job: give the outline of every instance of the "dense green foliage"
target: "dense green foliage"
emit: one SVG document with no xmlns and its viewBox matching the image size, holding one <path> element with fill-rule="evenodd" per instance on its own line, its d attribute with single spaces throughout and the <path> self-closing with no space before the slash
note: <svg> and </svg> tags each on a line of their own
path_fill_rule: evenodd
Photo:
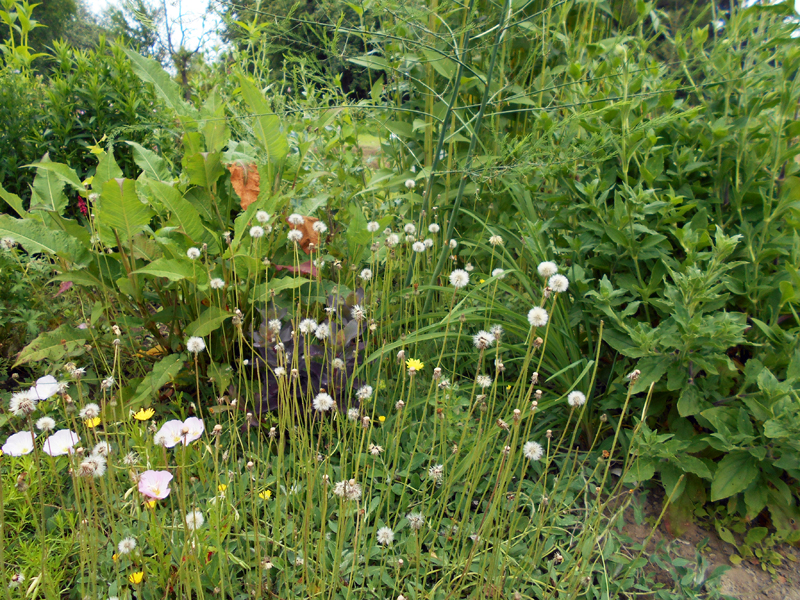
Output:
<svg viewBox="0 0 800 600">
<path fill-rule="evenodd" d="M 120 457 L 132 449 L 148 459 L 130 464 L 135 479 L 145 464 L 177 473 L 180 492 L 123 573 L 106 558 L 100 578 L 87 575 L 98 551 L 110 556 L 123 533 L 143 539 L 150 517 L 135 500 L 92 504 L 92 484 L 77 476 L 31 489 L 114 525 L 79 540 L 76 523 L 60 523 L 64 557 L 79 552 L 80 567 L 58 575 L 93 593 L 106 584 L 111 594 L 211 593 L 219 584 L 232 595 L 301 592 L 365 596 L 378 587 L 413 599 L 490 596 L 611 598 L 644 590 L 635 577 L 646 561 L 612 535 L 630 491 L 651 480 L 664 486 L 670 519 L 714 515 L 721 538 L 737 542 L 737 559 L 753 557 L 752 545 L 798 540 L 800 353 L 798 346 L 800 275 L 797 48 L 790 4 L 730 10 L 721 29 L 708 26 L 717 9 L 664 12 L 654 3 L 486 2 L 429 2 L 422 6 L 391 2 L 307 7 L 307 13 L 239 6 L 227 26 L 238 44 L 222 65 L 197 62 L 193 76 L 176 81 L 156 62 L 118 44 L 83 53 L 56 46 L 56 74 L 42 86 L 46 100 L 19 82 L 37 81 L 31 71 L 6 72 L 9 103 L 21 98 L 24 110 L 9 120 L 3 196 L 10 212 L 0 218 L 9 265 L 38 272 L 47 264 L 79 319 L 43 314 L 44 331 L 16 356 L 16 366 L 34 375 L 91 365 L 46 406 L 87 439 L 101 439 L 91 417 L 76 419 L 70 401 L 102 397 L 102 431 Z M 128 414 L 154 404 L 161 419 L 196 414 L 222 426 L 226 436 L 171 458 Z M 217 533 L 199 545 L 182 522 L 193 506 L 205 506 Z M 364 485 L 364 505 L 339 503 L 326 485 L 353 479 Z M 3 479 L 17 510 L 28 510 L 10 485 L 21 470 L 37 471 L 29 456 L 11 464 Z M 32 511 L 19 535 L 59 518 L 31 495 Z M 364 100 L 356 101 L 342 75 L 345 63 L 359 69 Z M 30 192 L 10 175 L 36 161 Z M 298 31 L 317 36 L 327 55 L 303 48 Z M 122 588 L 134 568 L 152 572 L 141 587 Z M 431 527 L 413 534 L 408 514 L 422 510 Z M 376 540 L 384 525 L 398 534 L 396 546 Z M 533 439 L 546 446 L 546 461 L 530 458 Z M 3 413 L 11 432 L 32 425 Z M 27 123 L 41 118 L 48 128 L 24 135 Z M 331 414 L 318 403 L 327 394 L 338 404 Z M 412 573 L 388 550 L 402 547 Z M 170 518 L 182 535 L 165 542 Z M 224 500 L 244 521 L 218 510 Z"/>
</svg>

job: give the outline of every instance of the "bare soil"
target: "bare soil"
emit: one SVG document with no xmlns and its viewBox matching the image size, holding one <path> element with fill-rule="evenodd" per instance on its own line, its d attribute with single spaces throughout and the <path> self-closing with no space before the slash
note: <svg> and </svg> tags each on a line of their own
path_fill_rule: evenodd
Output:
<svg viewBox="0 0 800 600">
<path fill-rule="evenodd" d="M 694 522 L 682 522 L 680 528 L 682 532 L 677 538 L 670 534 L 668 522 L 662 521 L 648 544 L 645 553 L 652 552 L 661 544 L 670 544 L 673 554 L 694 562 L 697 549 L 703 545 L 702 554 L 709 563 L 707 574 L 722 565 L 730 567 L 721 578 L 720 593 L 738 600 L 800 600 L 800 549 L 788 544 L 776 545 L 772 549 L 782 556 L 781 564 L 774 566 L 775 574 L 771 574 L 755 559 L 746 559 L 738 567 L 732 564 L 729 557 L 736 553 L 736 548 L 720 539 L 713 527 Z M 663 496 L 651 492 L 644 502 L 645 521 L 639 525 L 634 518 L 632 509 L 626 512 L 625 534 L 638 543 L 643 543 L 652 532 L 652 525 L 661 513 Z M 653 566 L 655 579 L 669 587 L 674 585 L 670 574 Z"/>
</svg>

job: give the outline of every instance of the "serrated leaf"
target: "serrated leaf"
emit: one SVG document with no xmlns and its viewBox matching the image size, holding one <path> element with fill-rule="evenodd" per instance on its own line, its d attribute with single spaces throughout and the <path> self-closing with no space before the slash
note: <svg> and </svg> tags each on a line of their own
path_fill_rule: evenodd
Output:
<svg viewBox="0 0 800 600">
<path fill-rule="evenodd" d="M 134 180 L 117 178 L 108 182 L 104 185 L 102 194 L 95 209 L 97 225 L 108 227 L 117 231 L 121 241 L 127 242 L 148 225 L 153 214 L 150 208 L 139 200 L 136 191 Z"/>
<path fill-rule="evenodd" d="M 61 181 L 70 185 L 77 191 L 84 191 L 85 187 L 75 171 L 67 165 L 50 161 L 49 157 L 46 155 L 43 161 L 25 166 L 34 167 L 38 170 L 43 170 L 51 172 Z"/>
<path fill-rule="evenodd" d="M 733 451 L 722 458 L 713 477 L 711 488 L 711 501 L 718 501 L 744 491 L 760 473 L 758 461 L 747 452 Z"/>
<path fill-rule="evenodd" d="M 130 60 L 133 71 L 144 82 L 153 84 L 157 93 L 182 121 L 184 126 L 197 117 L 197 110 L 185 101 L 182 96 L 180 87 L 155 59 L 146 58 L 137 52 L 126 48 L 122 48 Z"/>
<path fill-rule="evenodd" d="M 49 158 L 46 154 L 38 169 L 33 183 L 30 206 L 30 211 L 42 210 L 52 212 L 61 215 L 67 205 L 67 199 L 63 190 L 65 183 L 55 172 L 44 167 L 43 164 L 49 162 Z"/>
<path fill-rule="evenodd" d="M 163 358 L 153 366 L 152 371 L 145 376 L 136 388 L 135 395 L 130 404 L 130 408 L 136 408 L 147 401 L 155 399 L 160 389 L 175 378 L 180 372 L 183 367 L 183 362 L 180 354 L 172 354 Z"/>
<path fill-rule="evenodd" d="M 135 274 L 143 274 L 167 278 L 173 281 L 178 281 L 184 279 L 192 279 L 195 275 L 193 264 L 185 260 L 161 258 L 133 272 Z"/>
<path fill-rule="evenodd" d="M 185 331 L 188 336 L 195 336 L 204 337 L 221 327 L 225 320 L 233 316 L 233 313 L 227 312 L 215 306 L 211 306 L 201 314 L 199 318 L 186 326 Z"/>
<path fill-rule="evenodd" d="M 42 252 L 65 257 L 74 262 L 81 262 L 81 256 L 84 250 L 79 241 L 62 231 L 50 229 L 39 221 L 32 218 L 18 219 L 0 213 L 0 237 L 10 237 L 17 241 L 27 252 L 32 253 Z"/>
<path fill-rule="evenodd" d="M 189 201 L 184 198 L 177 189 L 167 184 L 157 181 L 147 180 L 147 186 L 161 203 L 171 214 L 170 221 L 195 244 L 201 242 L 206 236 L 199 214 Z"/>
<path fill-rule="evenodd" d="M 241 92 L 246 102 L 255 115 L 253 125 L 254 133 L 261 143 L 270 162 L 277 162 L 283 159 L 288 152 L 288 144 L 285 136 L 281 131 L 281 120 L 277 115 L 269 114 L 273 112 L 259 89 L 242 74 L 239 74 L 239 80 Z"/>
<path fill-rule="evenodd" d="M 135 142 L 127 141 L 126 143 L 133 148 L 133 157 L 135 162 L 149 178 L 159 181 L 170 181 L 172 176 L 165 160 L 157 154 Z"/>
<path fill-rule="evenodd" d="M 75 328 L 69 325 L 63 325 L 52 331 L 42 333 L 21 351 L 14 366 L 32 362 L 36 362 L 45 360 L 56 361 L 82 346 L 90 336 L 89 330 Z"/>
</svg>

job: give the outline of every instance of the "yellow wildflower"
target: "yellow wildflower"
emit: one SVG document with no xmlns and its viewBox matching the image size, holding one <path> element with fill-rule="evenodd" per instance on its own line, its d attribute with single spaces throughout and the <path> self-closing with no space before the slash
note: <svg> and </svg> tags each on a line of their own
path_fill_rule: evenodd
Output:
<svg viewBox="0 0 800 600">
<path fill-rule="evenodd" d="M 406 367 L 409 369 L 413 369 L 417 371 L 424 369 L 424 363 L 417 359 L 410 358 L 406 362 Z"/>
<path fill-rule="evenodd" d="M 384 423 L 386 421 L 386 417 L 382 415 L 378 417 L 379 422 Z"/>
<path fill-rule="evenodd" d="M 262 500 L 267 500 L 271 498 L 272 494 L 271 490 L 267 489 L 259 493 L 259 498 L 264 499 Z"/>
<path fill-rule="evenodd" d="M 221 492 L 225 492 L 228 486 L 225 484 L 219 484 L 218 487 L 218 491 Z"/>
<path fill-rule="evenodd" d="M 101 418 L 99 417 L 94 417 L 85 420 L 85 423 L 88 428 L 94 428 L 98 426 L 101 422 Z"/>
<path fill-rule="evenodd" d="M 129 582 L 132 584 L 137 584 L 141 583 L 144 577 L 144 575 L 143 571 L 138 571 L 140 572 L 135 572 L 130 574 L 128 578 Z"/>
<path fill-rule="evenodd" d="M 139 421 L 144 421 L 148 420 L 153 417 L 156 411 L 152 408 L 142 408 L 133 415 L 134 418 Z"/>
<path fill-rule="evenodd" d="M 157 502 L 156 500 L 148 500 L 150 501 L 145 501 L 145 506 L 149 508 L 154 508 Z"/>
</svg>

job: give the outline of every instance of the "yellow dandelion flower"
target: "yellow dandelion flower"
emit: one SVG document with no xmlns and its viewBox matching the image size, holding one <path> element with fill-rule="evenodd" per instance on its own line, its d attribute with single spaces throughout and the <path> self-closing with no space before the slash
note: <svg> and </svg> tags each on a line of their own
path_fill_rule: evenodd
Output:
<svg viewBox="0 0 800 600">
<path fill-rule="evenodd" d="M 117 553 L 114 553 L 112 556 L 113 561 L 116 562 L 118 560 L 119 556 Z"/>
<path fill-rule="evenodd" d="M 135 572 L 130 574 L 128 578 L 129 582 L 132 584 L 138 584 L 142 582 L 144 577 L 144 575 L 143 571 L 138 571 L 140 572 Z"/>
<path fill-rule="evenodd" d="M 93 417 L 95 418 L 90 418 L 85 420 L 85 425 L 89 428 L 94 428 L 98 426 L 101 422 L 101 418 L 99 417 Z"/>
<path fill-rule="evenodd" d="M 506 386 L 506 390 L 511 390 L 512 388 L 512 387 L 510 384 Z"/>
<path fill-rule="evenodd" d="M 386 421 L 386 417 L 382 415 L 381 414 L 378 418 L 379 422 L 384 423 Z"/>
<path fill-rule="evenodd" d="M 268 489 L 263 491 L 258 494 L 260 498 L 264 500 L 268 500 L 271 498 L 272 494 L 271 490 Z"/>
<path fill-rule="evenodd" d="M 410 358 L 406 362 L 406 367 L 409 369 L 413 369 L 418 371 L 424 369 L 424 363 L 417 359 Z"/>
<path fill-rule="evenodd" d="M 155 412 L 154 408 L 142 408 L 133 415 L 134 418 L 139 421 L 144 421 L 148 420 L 154 416 Z"/>
<path fill-rule="evenodd" d="M 221 492 L 225 492 L 228 486 L 225 484 L 219 484 L 218 487 L 218 491 Z"/>
</svg>

